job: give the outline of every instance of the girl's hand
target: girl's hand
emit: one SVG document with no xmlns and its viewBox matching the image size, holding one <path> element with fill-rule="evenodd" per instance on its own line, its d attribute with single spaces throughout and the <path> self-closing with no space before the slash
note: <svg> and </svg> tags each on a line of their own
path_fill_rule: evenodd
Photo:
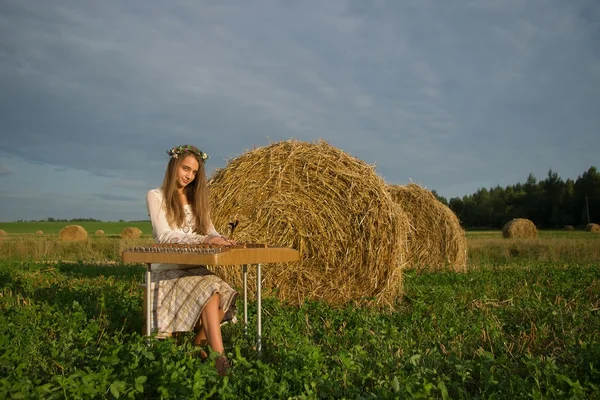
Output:
<svg viewBox="0 0 600 400">
<path fill-rule="evenodd" d="M 205 239 L 204 242 L 206 244 L 219 245 L 224 246 L 236 244 L 236 242 L 225 237 L 221 236 L 210 236 Z"/>
</svg>

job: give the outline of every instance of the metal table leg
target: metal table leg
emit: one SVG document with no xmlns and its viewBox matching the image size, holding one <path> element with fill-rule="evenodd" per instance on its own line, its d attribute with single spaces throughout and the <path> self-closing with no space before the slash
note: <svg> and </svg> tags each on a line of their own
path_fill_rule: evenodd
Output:
<svg viewBox="0 0 600 400">
<path fill-rule="evenodd" d="M 146 293 L 145 299 L 146 309 L 146 336 L 148 339 L 151 335 L 152 319 L 152 289 L 151 284 L 152 280 L 151 265 L 152 264 L 148 263 L 146 273 L 146 289 L 145 293 Z"/>
<path fill-rule="evenodd" d="M 257 354 L 260 358 L 262 351 L 262 330 L 261 311 L 262 307 L 261 300 L 261 264 L 257 264 Z"/>
<path fill-rule="evenodd" d="M 243 299 L 244 297 L 244 334 L 247 336 L 248 319 L 247 314 L 247 276 L 248 274 L 247 269 L 247 265 L 243 265 L 243 276 L 244 294 Z"/>
</svg>

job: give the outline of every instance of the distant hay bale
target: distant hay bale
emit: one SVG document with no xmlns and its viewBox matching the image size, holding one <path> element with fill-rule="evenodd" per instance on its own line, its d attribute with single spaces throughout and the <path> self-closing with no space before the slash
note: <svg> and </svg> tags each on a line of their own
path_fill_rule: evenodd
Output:
<svg viewBox="0 0 600 400">
<path fill-rule="evenodd" d="M 573 231 L 575 230 L 574 226 L 570 225 L 565 225 L 563 228 L 564 231 Z"/>
<path fill-rule="evenodd" d="M 447 269 L 459 272 L 466 272 L 467 260 L 467 242 L 465 233 L 455 213 L 448 207 L 442 203 L 428 190 L 416 184 L 410 184 L 405 186 L 395 185 L 389 185 L 388 189 L 392 198 L 408 216 L 411 226 L 409 233 L 408 249 L 409 257 L 406 268 L 443 270 Z"/>
<path fill-rule="evenodd" d="M 392 306 L 402 293 L 402 276 L 398 261 L 403 262 L 406 250 L 407 218 L 400 212 L 387 191 L 385 182 L 376 174 L 374 167 L 322 141 L 311 143 L 289 140 L 253 149 L 230 161 L 225 168 L 216 171 L 209 182 L 211 195 L 211 217 L 218 231 L 227 235 L 229 222 L 240 221 L 233 238 L 241 242 L 258 243 L 296 248 L 301 254 L 301 261 L 267 266 L 263 269 L 264 283 L 280 299 L 293 304 L 300 304 L 307 300 L 322 300 L 334 305 L 353 301 L 360 304 L 373 303 Z M 214 267 L 215 271 L 227 281 L 238 286 L 243 285 L 241 268 Z"/>
<path fill-rule="evenodd" d="M 37 235 L 42 235 L 44 234 L 42 230 L 38 230 L 34 233 Z"/>
<path fill-rule="evenodd" d="M 69 225 L 59 230 L 59 236 L 61 240 L 68 241 L 82 241 L 87 239 L 87 232 L 82 226 L 76 225 Z"/>
<path fill-rule="evenodd" d="M 136 239 L 141 237 L 142 236 L 142 232 L 139 228 L 135 227 L 127 227 L 123 229 L 121 236 L 123 238 L 132 239 Z"/>
<path fill-rule="evenodd" d="M 534 223 L 530 220 L 522 218 L 515 218 L 505 224 L 502 230 L 503 236 L 505 238 L 536 238 L 538 234 L 537 229 Z"/>
<path fill-rule="evenodd" d="M 586 225 L 586 231 L 591 232 L 600 232 L 600 225 L 599 225 L 595 223 L 591 223 Z"/>
<path fill-rule="evenodd" d="M 99 229 L 100 230 L 96 230 L 95 233 L 97 235 L 104 235 L 104 231 Z"/>
</svg>

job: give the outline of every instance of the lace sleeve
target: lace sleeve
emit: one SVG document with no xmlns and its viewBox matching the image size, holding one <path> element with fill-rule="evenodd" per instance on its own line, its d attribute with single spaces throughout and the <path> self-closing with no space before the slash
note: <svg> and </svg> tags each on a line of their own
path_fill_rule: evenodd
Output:
<svg viewBox="0 0 600 400">
<path fill-rule="evenodd" d="M 209 231 L 209 235 L 201 235 L 193 233 L 186 233 L 174 230 L 170 227 L 167 221 L 165 208 L 163 207 L 162 198 L 156 190 L 150 190 L 147 195 L 147 206 L 155 239 L 159 243 L 170 243 L 193 244 L 197 244 L 202 243 L 209 236 L 214 236 L 213 231 L 218 236 L 213 226 L 212 231 Z"/>
</svg>

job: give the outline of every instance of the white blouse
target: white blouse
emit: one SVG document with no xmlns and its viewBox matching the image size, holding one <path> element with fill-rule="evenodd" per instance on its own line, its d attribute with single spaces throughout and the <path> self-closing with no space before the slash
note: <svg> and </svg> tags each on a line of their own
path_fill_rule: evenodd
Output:
<svg viewBox="0 0 600 400">
<path fill-rule="evenodd" d="M 216 230 L 210 218 L 207 235 L 200 235 L 194 232 L 195 224 L 194 216 L 190 205 L 184 205 L 185 219 L 183 225 L 175 228 L 171 227 L 168 222 L 166 216 L 166 209 L 163 200 L 162 188 L 150 190 L 147 195 L 147 204 L 148 214 L 151 220 L 154 238 L 157 243 L 166 243 L 197 244 L 202 243 L 208 237 L 221 236 Z"/>
</svg>

